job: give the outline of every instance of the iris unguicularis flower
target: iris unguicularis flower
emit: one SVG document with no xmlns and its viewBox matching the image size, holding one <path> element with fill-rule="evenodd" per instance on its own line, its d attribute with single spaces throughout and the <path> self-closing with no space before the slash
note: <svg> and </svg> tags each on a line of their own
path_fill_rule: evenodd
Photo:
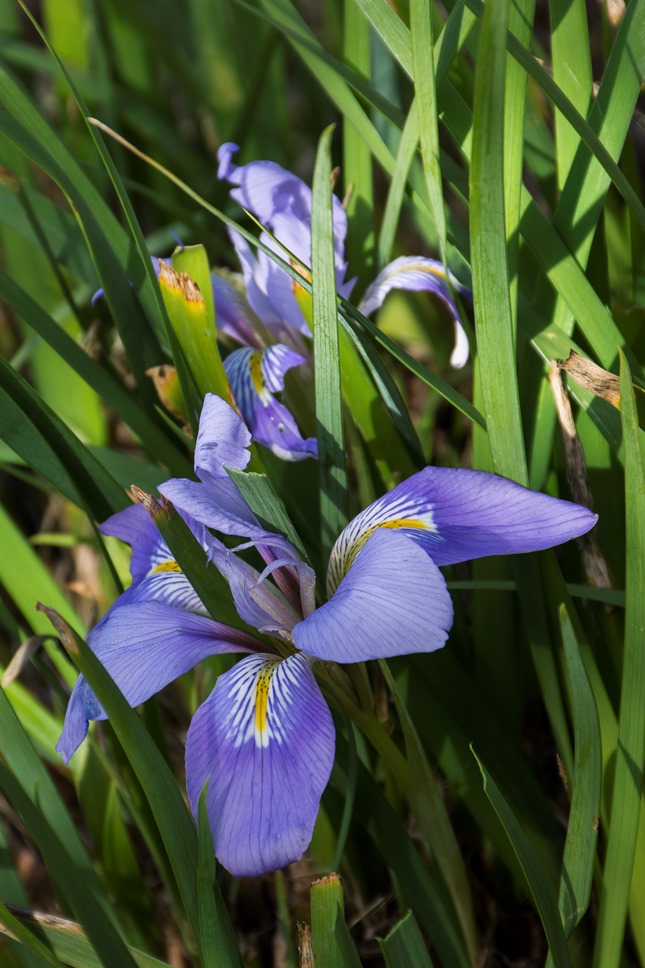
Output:
<svg viewBox="0 0 645 968">
<path fill-rule="evenodd" d="M 132 583 L 90 634 L 89 643 L 131 705 L 138 705 L 209 655 L 239 652 L 241 661 L 218 678 L 212 692 L 194 714 L 186 738 L 186 784 L 193 813 L 208 780 L 206 805 L 216 857 L 233 874 L 246 877 L 274 870 L 300 858 L 308 845 L 334 759 L 335 732 L 331 713 L 313 671 L 317 662 L 347 664 L 442 648 L 453 623 L 453 606 L 440 566 L 484 556 L 542 550 L 588 532 L 597 516 L 585 507 L 529 490 L 504 478 L 471 470 L 425 467 L 359 513 L 340 534 L 331 553 L 327 576 L 327 600 L 316 608 L 316 575 L 284 536 L 267 531 L 251 511 L 224 468 L 246 468 L 251 435 L 239 416 L 223 400 L 208 394 L 201 414 L 195 461 L 198 481 L 173 479 L 159 489 L 188 522 L 210 563 L 227 578 L 238 614 L 260 637 L 224 625 L 209 616 L 144 508 L 136 504 L 108 520 L 102 530 L 132 544 Z M 80 675 L 70 700 L 58 749 L 67 762 L 87 735 L 89 721 L 107 717 L 84 677 Z M 240 550 L 255 548 L 265 564 L 261 571 L 240 556 Z M 232 550 L 213 532 L 245 539 Z"/>
</svg>

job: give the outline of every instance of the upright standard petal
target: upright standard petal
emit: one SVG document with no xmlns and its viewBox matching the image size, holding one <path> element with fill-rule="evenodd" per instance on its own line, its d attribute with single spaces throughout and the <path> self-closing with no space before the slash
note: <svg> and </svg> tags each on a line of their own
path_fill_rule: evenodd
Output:
<svg viewBox="0 0 645 968">
<path fill-rule="evenodd" d="M 214 478 L 227 479 L 226 467 L 244 470 L 250 459 L 249 447 L 251 442 L 251 435 L 237 412 L 220 397 L 211 393 L 207 393 L 203 403 L 195 449 L 195 471 L 202 480 L 207 475 Z"/>
<path fill-rule="evenodd" d="M 218 623 L 211 619 L 155 602 L 134 604 L 112 609 L 89 636 L 88 643 L 132 707 L 140 704 L 172 681 L 191 669 L 203 658 L 215 654 L 256 651 L 258 643 L 246 634 Z M 82 674 L 78 679 L 69 701 L 64 727 L 57 749 L 67 763 L 87 733 L 88 720 L 106 719 L 106 714 Z"/>
<path fill-rule="evenodd" d="M 464 330 L 458 310 L 449 287 L 445 268 L 439 261 L 418 256 L 398 258 L 385 267 L 366 291 L 358 308 L 364 315 L 369 315 L 381 306 L 387 295 L 394 289 L 399 289 L 431 292 L 438 296 L 449 308 L 455 324 L 455 344 L 451 357 L 451 364 L 459 369 L 467 362 L 469 350 L 467 336 Z M 454 276 L 450 274 L 450 282 L 457 291 L 469 294 L 469 290 L 462 286 Z"/>
<path fill-rule="evenodd" d="M 284 374 L 292 367 L 307 362 L 304 357 L 285 346 L 279 344 L 262 351 L 243 348 L 236 350 L 227 357 L 224 364 L 234 397 L 251 431 L 253 438 L 267 447 L 277 456 L 286 460 L 301 460 L 310 456 L 317 457 L 317 443 L 315 438 L 303 438 L 292 415 L 285 406 L 275 399 L 272 391 L 282 389 L 284 382 Z"/>
<path fill-rule="evenodd" d="M 453 606 L 443 576 L 432 560 L 407 536 L 391 531 L 375 531 L 359 550 L 351 567 L 329 600 L 292 629 L 292 634 L 297 648 L 321 659 L 344 663 L 436 650 L 444 645 L 453 621 Z"/>
<path fill-rule="evenodd" d="M 218 177 L 238 186 L 231 191 L 231 197 L 266 225 L 272 226 L 275 216 L 285 212 L 309 226 L 311 220 L 312 198 L 311 189 L 299 178 L 272 161 L 260 160 L 241 166 L 234 165 L 232 158 L 240 148 L 235 143 L 224 143 L 218 151 Z M 333 195 L 332 208 L 335 250 L 342 251 L 347 229 L 347 216 L 338 198 Z"/>
<path fill-rule="evenodd" d="M 211 282 L 214 301 L 218 333 L 224 333 L 244 345 L 261 348 L 262 343 L 258 330 L 258 321 L 242 292 L 230 279 L 221 271 L 211 274 Z"/>
<path fill-rule="evenodd" d="M 221 533 L 259 539 L 266 533 L 231 479 L 210 478 L 205 474 L 201 483 L 188 479 L 172 479 L 160 485 L 158 490 L 178 509 L 187 513 L 196 521 Z"/>
<path fill-rule="evenodd" d="M 395 529 L 401 531 L 424 549 L 437 565 L 445 565 L 490 555 L 530 552 L 551 547 L 586 533 L 596 522 L 597 516 L 586 507 L 535 492 L 505 478 L 484 472 L 463 469 L 426 467 L 377 500 L 353 519 L 341 533 L 332 550 L 327 576 L 328 594 L 336 588 L 364 543 L 377 529 Z"/>
<path fill-rule="evenodd" d="M 232 670 L 220 676 L 211 695 L 195 713 L 186 738 L 186 777 L 189 799 L 195 816 L 202 789 L 208 779 L 207 808 L 215 853 L 220 863 L 236 876 L 254 876 L 277 869 L 300 859 L 310 842 L 323 791 L 329 779 L 334 757 L 335 739 L 331 714 L 312 673 L 310 657 L 298 654 L 281 661 L 267 654 L 244 658 Z"/>
</svg>

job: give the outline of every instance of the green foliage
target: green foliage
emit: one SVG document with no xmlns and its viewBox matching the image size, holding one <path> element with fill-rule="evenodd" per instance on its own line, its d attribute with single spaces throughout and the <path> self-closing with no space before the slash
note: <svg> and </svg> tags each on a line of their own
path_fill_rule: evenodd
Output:
<svg viewBox="0 0 645 968">
<path fill-rule="evenodd" d="M 297 921 L 310 920 L 316 965 L 355 965 L 382 957 L 389 967 L 476 966 L 490 949 L 509 960 L 508 929 L 521 910 L 539 941 L 520 955 L 556 966 L 645 964 L 645 838 L 644 443 L 637 409 L 644 366 L 645 229 L 637 103 L 645 74 L 645 0 L 630 0 L 620 21 L 588 19 L 584 1 L 522 2 L 339 0 L 313 5 L 296 0 L 107 0 L 24 4 L 0 3 L 0 296 L 4 302 L 0 332 L 0 671 L 13 667 L 0 692 L 0 961 L 8 966 L 138 966 L 264 964 L 270 960 L 277 920 L 291 968 Z M 351 688 L 374 707 L 338 721 L 338 755 L 310 852 L 302 868 L 259 882 L 235 881 L 215 867 L 203 808 L 195 825 L 184 802 L 183 737 L 192 713 L 228 660 L 213 657 L 139 712 L 131 710 L 83 640 L 120 590 L 128 560 L 96 527 L 127 504 L 131 484 L 148 493 L 169 476 L 190 477 L 198 413 L 205 392 L 230 393 L 221 358 L 231 349 L 216 320 L 208 269 L 239 270 L 226 226 L 253 243 L 257 232 L 216 177 L 216 150 L 226 139 L 240 142 L 243 160 L 272 159 L 314 185 L 312 279 L 284 252 L 278 258 L 313 311 L 313 387 L 295 371 L 288 376 L 284 399 L 319 446 L 321 460 L 288 465 L 256 446 L 250 472 L 230 474 L 261 522 L 284 533 L 319 570 L 346 518 L 425 463 L 490 469 L 557 496 L 578 500 L 546 371 L 572 349 L 620 377 L 620 411 L 571 379 L 566 384 L 586 461 L 576 472 L 586 477 L 599 518 L 597 542 L 508 563 L 495 559 L 447 571 L 457 619 L 444 651 L 351 671 Z M 398 254 L 438 257 L 474 294 L 462 301 L 472 360 L 461 372 L 448 366 L 453 328 L 442 306 L 426 295 L 392 296 L 374 321 L 355 308 L 375 273 Z M 227 586 L 181 518 L 144 494 L 177 561 L 215 618 L 244 629 Z M 37 600 L 48 606 L 61 640 L 110 713 L 66 768 L 54 750 L 75 670 Z M 330 184 L 347 198 L 349 276 L 358 280 L 349 302 L 335 295 Z M 147 370 L 176 366 L 189 428 L 166 406 Z M 174 266 L 197 282 L 202 301 L 157 281 L 149 255 L 169 260 L 178 235 Z"/>
</svg>

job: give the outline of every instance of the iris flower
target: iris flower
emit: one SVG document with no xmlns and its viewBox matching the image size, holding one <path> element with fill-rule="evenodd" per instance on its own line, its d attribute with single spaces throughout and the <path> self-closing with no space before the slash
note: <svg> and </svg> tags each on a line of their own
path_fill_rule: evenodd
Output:
<svg viewBox="0 0 645 968">
<path fill-rule="evenodd" d="M 225 143 L 218 151 L 219 177 L 233 183 L 231 197 L 260 221 L 284 247 L 306 266 L 311 264 L 311 226 L 312 194 L 310 188 L 301 180 L 272 161 L 255 161 L 242 166 L 235 165 L 231 157 L 240 149 L 234 143 Z M 289 339 L 293 332 L 310 336 L 304 290 L 262 250 L 254 257 L 248 244 L 238 233 L 230 232 L 241 263 L 249 306 L 277 339 Z M 367 289 L 357 308 L 367 316 L 375 311 L 393 289 L 428 291 L 442 300 L 451 312 L 455 329 L 455 343 L 451 359 L 452 366 L 462 367 L 468 359 L 468 342 L 450 286 L 459 293 L 470 293 L 439 261 L 420 256 L 396 258 L 381 271 Z M 332 196 L 332 211 L 337 292 L 348 299 L 356 280 L 346 281 L 347 264 L 344 257 L 344 248 L 347 231 L 347 216 L 339 200 Z M 259 240 L 284 259 L 284 250 L 264 231 Z"/>
<path fill-rule="evenodd" d="M 307 339 L 310 335 L 310 297 L 304 288 L 260 249 L 255 257 L 247 241 L 234 231 L 229 232 L 242 268 L 246 299 L 230 279 L 220 274 L 213 275 L 213 291 L 219 328 L 245 346 L 236 350 L 224 361 L 234 397 L 254 437 L 283 459 L 296 460 L 317 455 L 315 438 L 303 439 L 292 416 L 273 394 L 283 388 L 282 378 L 274 386 L 268 378 L 261 382 L 263 373 L 273 370 L 276 358 L 292 367 L 307 363 Z M 260 242 L 284 259 L 284 246 L 296 259 L 292 266 L 302 272 L 299 262 L 308 267 L 311 261 L 311 227 L 312 191 L 303 181 L 274 162 L 262 160 L 237 167 L 232 159 L 239 146 L 228 142 L 218 149 L 219 177 L 232 183 L 231 197 L 252 214 L 268 229 L 260 234 Z M 433 293 L 447 305 L 455 325 L 455 345 L 450 359 L 453 366 L 462 367 L 468 358 L 468 342 L 448 280 L 454 290 L 464 294 L 468 292 L 440 262 L 419 256 L 397 258 L 382 270 L 364 294 L 358 308 L 367 316 L 380 307 L 391 289 L 424 290 Z M 356 280 L 348 279 L 344 250 L 347 231 L 347 215 L 337 196 L 332 197 L 332 214 L 337 293 L 348 299 Z M 272 338 L 277 343 L 266 346 Z"/>
<path fill-rule="evenodd" d="M 274 870 L 298 859 L 307 848 L 334 758 L 335 736 L 331 713 L 313 671 L 317 661 L 347 663 L 434 650 L 444 646 L 454 618 L 452 602 L 439 566 L 492 554 L 526 552 L 547 548 L 589 531 L 597 517 L 587 508 L 531 491 L 501 477 L 475 471 L 426 467 L 366 508 L 340 533 L 331 554 L 327 576 L 327 601 L 315 607 L 315 574 L 285 537 L 265 530 L 226 474 L 225 467 L 245 468 L 251 435 L 238 416 L 221 398 L 206 396 L 196 447 L 196 481 L 173 479 L 159 488 L 190 524 L 210 562 L 227 578 L 239 616 L 261 637 L 220 624 L 206 612 L 143 507 L 134 505 L 108 520 L 102 530 L 132 544 L 132 584 L 90 634 L 89 643 L 132 706 L 141 703 L 209 655 L 240 652 L 240 662 L 219 677 L 212 692 L 194 714 L 186 738 L 186 783 L 193 814 L 207 780 L 207 808 L 215 855 L 234 876 L 251 876 Z M 58 748 L 66 763 L 86 736 L 89 720 L 105 719 L 105 713 L 82 675 L 71 696 Z M 260 572 L 237 553 L 255 547 L 266 565 Z M 231 551 L 212 531 L 246 539 Z"/>
</svg>

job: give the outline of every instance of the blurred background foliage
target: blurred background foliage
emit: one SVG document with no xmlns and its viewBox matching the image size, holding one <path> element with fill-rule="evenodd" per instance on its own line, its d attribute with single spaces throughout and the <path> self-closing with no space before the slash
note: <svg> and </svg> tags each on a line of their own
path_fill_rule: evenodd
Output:
<svg viewBox="0 0 645 968">
<path fill-rule="evenodd" d="M 19 3 L 0 0 L 0 615 L 3 688 L 0 694 L 0 951 L 3 966 L 78 965 L 305 965 L 310 923 L 316 965 L 540 965 L 645 965 L 645 828 L 641 806 L 645 732 L 645 584 L 643 460 L 638 404 L 645 353 L 642 81 L 645 62 L 645 5 L 558 0 L 487 3 L 366 0 L 43 0 L 27 4 L 59 61 Z M 149 491 L 168 476 L 191 473 L 191 441 L 160 403 L 147 368 L 179 361 L 146 252 L 168 257 L 177 244 L 204 244 L 211 266 L 238 270 L 223 223 L 160 171 L 86 124 L 85 113 L 100 119 L 217 208 L 243 221 L 217 176 L 216 150 L 226 140 L 241 144 L 241 160 L 272 159 L 310 182 L 318 140 L 329 122 L 338 122 L 332 149 L 337 194 L 347 199 L 349 274 L 359 278 L 352 302 L 391 257 L 417 253 L 442 259 L 475 296 L 464 308 L 471 330 L 472 361 L 459 372 L 449 366 L 453 327 L 443 305 L 425 295 L 393 294 L 370 331 L 356 325 L 371 362 L 346 349 L 342 370 L 351 494 L 354 511 L 426 462 L 494 470 L 548 492 L 581 501 L 580 478 L 586 478 L 599 521 L 593 542 L 512 561 L 491 559 L 446 570 L 458 614 L 448 645 L 441 653 L 398 659 L 371 670 L 381 731 L 367 735 L 340 721 L 337 762 L 308 855 L 291 869 L 239 883 L 219 869 L 213 891 L 208 844 L 166 790 L 165 762 L 183 787 L 183 737 L 191 713 L 225 663 L 215 658 L 133 714 L 118 707 L 65 769 L 54 750 L 75 671 L 36 600 L 51 606 L 83 637 L 128 580 L 127 550 L 99 536 L 95 525 L 128 502 L 125 489 L 133 483 Z M 572 348 L 621 377 L 620 410 L 568 378 L 583 469 L 559 432 L 548 362 L 566 359 Z M 318 553 L 318 472 L 313 462 L 287 466 L 263 454 L 265 470 L 315 557 Z M 161 818 L 150 805 L 166 797 L 169 813 Z M 287 386 L 292 402 L 306 390 L 295 380 Z M 314 883 L 334 868 L 344 878 Z M 160 771 L 145 771 L 144 748 Z"/>
</svg>

